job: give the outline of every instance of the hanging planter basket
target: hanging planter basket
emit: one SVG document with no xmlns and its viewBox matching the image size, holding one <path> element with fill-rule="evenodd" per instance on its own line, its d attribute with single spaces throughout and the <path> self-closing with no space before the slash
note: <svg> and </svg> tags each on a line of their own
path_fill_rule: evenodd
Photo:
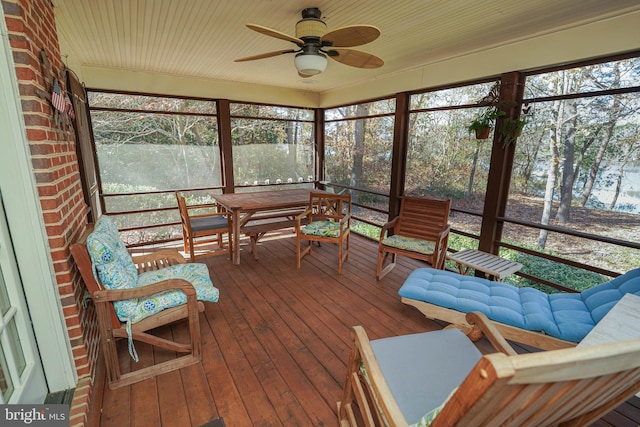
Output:
<svg viewBox="0 0 640 427">
<path fill-rule="evenodd" d="M 475 130 L 476 139 L 482 140 L 484 139 L 488 139 L 490 135 L 492 127 L 483 127 L 485 128 Z"/>
</svg>

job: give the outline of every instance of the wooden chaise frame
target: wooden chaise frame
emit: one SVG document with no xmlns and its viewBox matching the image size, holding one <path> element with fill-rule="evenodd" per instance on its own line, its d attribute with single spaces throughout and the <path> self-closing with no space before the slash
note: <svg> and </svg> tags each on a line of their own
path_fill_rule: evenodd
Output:
<svg viewBox="0 0 640 427">
<path fill-rule="evenodd" d="M 495 321 L 492 322 L 502 335 L 506 339 L 546 350 L 553 350 L 557 349 L 575 347 L 577 343 L 572 342 L 559 339 L 542 333 L 526 330 Z M 422 301 L 402 297 L 401 301 L 405 304 L 415 307 L 429 319 L 443 321 L 464 328 L 471 328 L 471 325 L 467 322 L 465 313 Z"/>
<path fill-rule="evenodd" d="M 585 426 L 597 420 L 624 402 L 640 389 L 640 340 L 632 340 L 592 346 L 518 355 L 486 316 L 480 313 L 468 313 L 466 323 L 474 325 L 466 334 L 472 342 L 485 336 L 498 352 L 483 356 L 459 386 L 452 393 L 432 422 L 431 427 L 472 426 Z M 338 404 L 338 416 L 341 427 L 355 426 L 362 420 L 367 427 L 382 425 L 407 427 L 407 422 L 388 386 L 363 327 L 357 326 L 352 329 L 353 346 L 350 356 L 342 399 Z M 366 375 L 361 374 L 361 366 L 366 371 Z M 354 416 L 357 408 L 361 416 Z"/>
<path fill-rule="evenodd" d="M 201 339 L 198 313 L 204 311 L 204 303 L 197 301 L 195 288 L 188 281 L 180 279 L 171 279 L 138 288 L 122 290 L 107 290 L 96 280 L 89 254 L 86 247 L 86 239 L 90 230 L 83 235 L 79 241 L 71 246 L 71 252 L 84 282 L 95 306 L 99 332 L 99 336 L 107 373 L 109 388 L 114 389 L 125 386 L 171 371 L 201 362 Z M 172 351 L 188 354 L 163 362 L 126 373 L 122 372 L 119 362 L 116 341 L 121 338 L 127 339 L 126 325 L 117 318 L 113 304 L 114 301 L 147 297 L 167 290 L 180 290 L 187 295 L 187 304 L 165 310 L 131 325 L 133 340 L 142 342 Z M 137 256 L 133 258 L 139 273 L 159 269 L 186 261 L 176 250 L 162 250 L 148 255 Z M 156 336 L 146 332 L 152 329 L 188 318 L 190 343 L 180 343 Z"/>
</svg>

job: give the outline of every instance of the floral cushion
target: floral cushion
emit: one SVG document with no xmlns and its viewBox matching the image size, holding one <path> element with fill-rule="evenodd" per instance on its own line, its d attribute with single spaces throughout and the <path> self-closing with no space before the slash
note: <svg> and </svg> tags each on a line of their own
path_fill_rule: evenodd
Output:
<svg viewBox="0 0 640 427">
<path fill-rule="evenodd" d="M 128 289 L 151 284 L 173 278 L 180 278 L 189 281 L 196 289 L 198 300 L 214 302 L 218 301 L 219 291 L 213 285 L 206 265 L 193 263 L 187 264 L 180 264 L 154 271 L 145 272 L 139 275 L 135 265 L 128 251 L 120 239 L 117 228 L 111 218 L 103 214 L 96 223 L 93 232 L 87 237 L 87 248 L 98 277 L 106 289 Z M 114 302 L 114 308 L 119 319 L 124 322 L 135 323 L 164 309 L 180 305 L 186 302 L 186 296 L 181 291 L 168 291 L 151 297 Z"/>
<path fill-rule="evenodd" d="M 409 426 L 410 427 L 429 427 L 441 411 L 451 397 L 457 390 L 458 388 L 456 387 L 442 404 L 433 409 L 420 418 L 416 423 Z"/>
<path fill-rule="evenodd" d="M 382 240 L 383 245 L 422 254 L 429 255 L 433 253 L 435 246 L 435 242 L 414 238 L 397 235 L 391 235 Z"/>
<path fill-rule="evenodd" d="M 339 237 L 340 233 L 340 223 L 332 221 L 314 221 L 302 228 L 301 231 L 303 234 L 328 237 Z"/>
<path fill-rule="evenodd" d="M 212 302 L 217 302 L 219 297 L 219 290 L 213 286 L 207 266 L 200 263 L 187 263 L 174 265 L 154 271 L 145 272 L 139 275 L 136 286 L 144 286 L 170 279 L 184 279 L 191 283 L 195 288 L 198 300 Z M 182 291 L 174 290 L 161 293 L 148 297 L 115 302 L 114 307 L 120 320 L 135 323 L 162 310 L 184 304 L 187 300 L 186 296 Z"/>
<path fill-rule="evenodd" d="M 106 289 L 126 289 L 135 287 L 138 275 L 136 267 L 129 253 L 121 240 L 116 226 L 112 219 L 103 214 L 96 223 L 93 231 L 87 238 L 87 247 L 93 266 L 98 277 Z"/>
</svg>

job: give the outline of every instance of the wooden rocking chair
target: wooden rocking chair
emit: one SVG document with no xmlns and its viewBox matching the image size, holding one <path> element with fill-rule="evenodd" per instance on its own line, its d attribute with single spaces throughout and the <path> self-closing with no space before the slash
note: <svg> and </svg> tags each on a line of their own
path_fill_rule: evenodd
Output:
<svg viewBox="0 0 640 427">
<path fill-rule="evenodd" d="M 451 200 L 439 200 L 405 196 L 402 199 L 399 215 L 382 227 L 379 239 L 376 277 L 379 281 L 395 267 L 397 254 L 428 262 L 433 268 L 443 269 L 447 253 L 449 230 L 448 219 L 450 208 Z M 387 267 L 383 267 L 389 255 L 393 256 Z"/>
<path fill-rule="evenodd" d="M 105 289 L 95 274 L 86 244 L 90 229 L 70 249 L 79 271 L 95 306 L 101 346 L 105 361 L 109 388 L 114 389 L 125 386 L 171 371 L 201 362 L 201 339 L 198 313 L 204 311 L 204 304 L 197 300 L 196 289 L 188 280 L 174 278 L 147 285 L 129 289 Z M 147 297 L 170 290 L 179 290 L 186 294 L 186 304 L 163 310 L 156 314 L 132 324 L 130 335 L 127 331 L 126 323 L 120 321 L 114 308 L 113 302 Z M 117 348 L 117 340 L 129 338 L 175 352 L 187 354 L 174 359 L 126 373 L 121 372 Z M 185 263 L 185 259 L 176 250 L 162 250 L 152 254 L 134 257 L 133 260 L 140 273 L 163 269 L 169 266 Z M 176 342 L 150 334 L 149 330 L 175 322 L 181 320 L 188 320 L 189 328 L 189 343 Z"/>
<path fill-rule="evenodd" d="M 369 341 L 363 327 L 353 327 L 354 348 L 351 353 L 342 401 L 338 403 L 338 416 L 342 426 L 355 426 L 360 421 L 367 425 L 405 426 L 412 424 L 435 427 L 466 426 L 586 426 L 620 405 L 640 389 L 640 339 L 587 347 L 565 349 L 518 355 L 484 315 L 476 312 L 467 314 L 467 321 L 473 325 L 466 336 L 456 328 Z M 482 356 L 470 339 L 478 340 L 483 334 L 501 352 Z"/>
</svg>

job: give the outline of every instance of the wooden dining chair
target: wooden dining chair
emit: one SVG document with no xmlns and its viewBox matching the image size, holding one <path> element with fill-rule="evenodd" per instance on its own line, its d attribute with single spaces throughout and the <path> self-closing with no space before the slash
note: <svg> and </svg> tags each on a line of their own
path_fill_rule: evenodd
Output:
<svg viewBox="0 0 640 427">
<path fill-rule="evenodd" d="M 352 333 L 354 346 L 351 352 L 342 400 L 338 404 L 338 417 L 342 427 L 355 426 L 360 422 L 367 426 L 405 426 L 409 425 L 439 427 L 468 426 L 576 426 L 587 426 L 624 402 L 640 390 L 640 339 L 586 347 L 517 354 L 483 314 L 469 313 L 466 320 L 475 327 L 466 334 L 455 328 L 369 341 L 363 327 L 354 327 Z M 472 341 L 484 335 L 499 352 L 482 355 Z"/>
<path fill-rule="evenodd" d="M 222 210 L 220 206 L 214 203 L 193 205 L 187 205 L 185 197 L 183 193 L 178 191 L 176 197 L 180 213 L 183 236 L 184 251 L 189 254 L 191 261 L 204 256 L 228 254 L 229 258 L 232 256 L 233 246 L 231 235 L 231 219 L 229 213 Z M 196 254 L 196 246 L 209 245 L 213 243 L 218 245 L 212 250 Z M 227 246 L 225 249 L 223 237 L 226 233 L 227 237 Z M 193 211 L 201 212 L 205 210 L 210 212 L 197 214 Z"/>
<path fill-rule="evenodd" d="M 348 259 L 351 212 L 351 194 L 333 194 L 325 192 L 311 192 L 309 205 L 305 211 L 296 217 L 296 266 L 300 269 L 302 257 L 311 253 L 313 241 L 319 243 L 323 242 L 336 243 L 338 247 L 338 274 L 342 273 L 343 262 Z M 306 240 L 309 244 L 303 249 L 302 244 Z"/>
<path fill-rule="evenodd" d="M 378 257 L 376 271 L 376 277 L 379 281 L 395 267 L 397 255 L 401 255 L 425 261 L 435 268 L 443 270 L 448 246 L 448 239 L 450 227 L 448 222 L 451 200 L 440 200 L 416 197 L 403 196 L 399 214 L 381 228 L 378 247 Z M 384 266 L 390 254 L 391 262 Z"/>
</svg>

